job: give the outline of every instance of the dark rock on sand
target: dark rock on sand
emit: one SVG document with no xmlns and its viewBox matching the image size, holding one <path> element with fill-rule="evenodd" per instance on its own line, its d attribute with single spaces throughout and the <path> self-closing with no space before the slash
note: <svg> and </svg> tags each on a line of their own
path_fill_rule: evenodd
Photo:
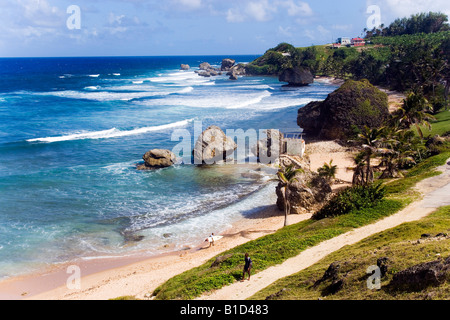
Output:
<svg viewBox="0 0 450 320">
<path fill-rule="evenodd" d="M 325 101 L 321 102 L 312 102 L 299 110 L 297 122 L 300 127 L 303 128 L 306 134 L 328 140 L 347 140 L 352 138 L 356 133 L 361 131 L 366 126 L 370 128 L 376 128 L 381 127 L 390 116 L 387 95 L 374 86 L 367 80 L 358 81 L 348 80 L 341 87 L 329 95 Z"/>
<path fill-rule="evenodd" d="M 327 180 L 316 173 L 312 172 L 303 167 L 304 173 L 297 174 L 298 180 L 289 186 L 287 192 L 287 198 L 291 206 L 290 214 L 302 214 L 313 211 L 317 211 L 325 203 L 329 200 L 332 194 L 332 189 Z M 281 183 L 276 188 L 278 210 L 284 211 L 285 206 L 285 202 L 283 194 L 284 190 Z"/>
</svg>

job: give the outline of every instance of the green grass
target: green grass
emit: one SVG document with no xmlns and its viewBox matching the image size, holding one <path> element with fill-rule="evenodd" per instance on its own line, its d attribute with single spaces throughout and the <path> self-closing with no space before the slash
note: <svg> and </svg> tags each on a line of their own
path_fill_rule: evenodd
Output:
<svg viewBox="0 0 450 320">
<path fill-rule="evenodd" d="M 450 256 L 450 238 L 434 238 L 427 240 L 421 239 L 422 234 L 436 235 L 440 233 L 450 234 L 450 207 L 443 207 L 431 215 L 419 221 L 403 224 L 398 227 L 376 234 L 354 245 L 345 247 L 331 254 L 316 264 L 294 275 L 281 279 L 250 298 L 252 300 L 262 300 L 271 295 L 273 299 L 282 300 L 315 300 L 319 299 L 334 300 L 414 300 L 431 299 L 448 300 L 450 296 L 450 276 L 446 282 L 438 287 L 431 287 L 421 291 L 406 291 L 392 290 L 388 285 L 395 273 L 418 264 L 432 261 Z M 368 267 L 377 264 L 377 259 L 386 257 L 390 260 L 386 277 L 382 278 L 381 290 L 369 290 L 367 286 L 368 276 L 366 272 Z M 339 277 L 344 279 L 344 286 L 337 294 L 331 295 L 327 290 L 331 283 L 330 279 L 315 287 L 315 282 L 321 278 L 330 265 L 335 262 L 340 263 Z"/>
<path fill-rule="evenodd" d="M 431 157 L 425 160 L 417 165 L 407 172 L 404 178 L 392 181 L 386 184 L 387 193 L 392 196 L 399 195 L 406 192 L 416 184 L 420 181 L 440 174 L 442 173 L 434 170 L 434 169 L 445 164 L 450 157 L 450 149 L 447 144 L 443 149 L 441 154 Z"/>
<path fill-rule="evenodd" d="M 395 200 L 387 199 L 380 203 L 374 208 L 356 211 L 344 216 L 316 221 L 310 220 L 304 221 L 298 224 L 286 227 L 275 233 L 250 242 L 223 253 L 222 256 L 229 255 L 231 256 L 218 266 L 211 268 L 214 258 L 201 266 L 183 273 L 171 279 L 155 290 L 156 299 L 166 299 L 170 300 L 179 299 L 183 300 L 192 299 L 212 290 L 218 289 L 241 279 L 242 273 L 244 254 L 249 253 L 254 263 L 254 274 L 264 270 L 271 266 L 281 263 L 287 259 L 295 256 L 306 249 L 351 230 L 371 223 L 382 218 L 393 214 L 410 203 L 410 199 Z"/>
<path fill-rule="evenodd" d="M 241 279 L 244 255 L 247 251 L 254 262 L 253 273 L 257 273 L 297 255 L 308 248 L 354 229 L 373 223 L 382 218 L 396 213 L 418 198 L 417 193 L 410 190 L 419 181 L 439 174 L 432 169 L 444 164 L 450 156 L 450 149 L 441 154 L 427 159 L 419 165 L 409 171 L 405 178 L 393 181 L 387 184 L 388 197 L 373 208 L 368 208 L 350 212 L 349 214 L 337 217 L 324 219 L 319 221 L 307 220 L 295 225 L 286 227 L 273 234 L 254 240 L 225 252 L 219 256 L 230 256 L 217 266 L 211 267 L 217 256 L 197 268 L 192 269 L 172 278 L 155 290 L 153 294 L 157 299 L 168 300 L 178 299 L 183 300 L 193 299 L 203 294 L 223 287 Z"/>
<path fill-rule="evenodd" d="M 433 116 L 437 119 L 436 120 L 431 122 L 432 126 L 431 132 L 428 127 L 422 126 L 421 127 L 422 133 L 423 131 L 424 136 L 432 136 L 438 135 L 442 136 L 445 134 L 450 132 L 450 110 L 446 110 L 441 112 Z M 417 130 L 414 126 L 412 129 L 418 136 Z"/>
</svg>

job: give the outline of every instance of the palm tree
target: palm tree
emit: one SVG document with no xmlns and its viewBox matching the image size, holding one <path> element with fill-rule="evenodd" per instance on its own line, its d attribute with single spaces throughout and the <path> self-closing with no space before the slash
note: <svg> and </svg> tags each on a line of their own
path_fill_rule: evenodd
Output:
<svg viewBox="0 0 450 320">
<path fill-rule="evenodd" d="M 330 184 L 332 180 L 335 179 L 338 167 L 335 165 L 333 165 L 333 160 L 331 160 L 329 164 L 325 163 L 322 167 L 318 169 L 318 172 L 320 176 L 326 178 Z"/>
<path fill-rule="evenodd" d="M 412 126 L 415 126 L 420 137 L 423 141 L 424 136 L 420 126 L 422 125 L 427 126 L 431 131 L 431 126 L 430 121 L 437 120 L 428 112 L 432 112 L 432 106 L 422 94 L 411 92 L 407 98 L 403 100 L 403 106 L 397 110 L 394 114 L 393 121 L 396 121 L 405 128 L 408 129 Z"/>
<path fill-rule="evenodd" d="M 355 186 L 357 186 L 364 185 L 366 180 L 365 174 L 366 174 L 365 168 L 366 168 L 365 160 L 364 162 L 365 157 L 363 152 L 360 152 L 354 159 L 355 165 L 357 165 L 353 168 L 350 169 L 354 171 L 352 183 Z"/>
<path fill-rule="evenodd" d="M 366 126 L 365 126 L 361 134 L 359 134 L 357 142 L 360 144 L 363 149 L 363 160 L 359 158 L 357 165 L 357 169 L 360 170 L 362 169 L 362 161 L 364 161 L 365 168 L 364 171 L 366 171 L 362 174 L 358 171 L 359 177 L 362 180 L 358 181 L 359 184 L 368 185 L 374 182 L 374 174 L 373 169 L 371 165 L 371 160 L 373 156 L 377 153 L 377 148 L 384 133 L 385 127 L 378 128 L 372 129 Z"/>
<path fill-rule="evenodd" d="M 294 170 L 294 166 L 292 165 L 287 168 L 283 167 L 279 170 L 277 174 L 278 180 L 281 184 L 281 191 L 283 195 L 284 203 L 285 219 L 284 226 L 288 226 L 288 217 L 291 208 L 289 198 L 288 196 L 289 188 L 292 184 L 298 181 L 296 177 L 298 173 L 304 173 L 304 170 L 300 169 Z"/>
<path fill-rule="evenodd" d="M 394 127 L 386 128 L 386 134 L 384 138 L 382 138 L 381 145 L 376 152 L 381 156 L 381 161 L 380 166 L 384 166 L 384 170 L 380 177 L 380 179 L 394 178 L 399 176 L 401 177 L 400 169 L 408 164 L 415 164 L 414 155 L 418 152 L 414 149 L 416 144 L 414 140 L 415 136 L 414 133 L 410 130 L 399 129 Z"/>
</svg>

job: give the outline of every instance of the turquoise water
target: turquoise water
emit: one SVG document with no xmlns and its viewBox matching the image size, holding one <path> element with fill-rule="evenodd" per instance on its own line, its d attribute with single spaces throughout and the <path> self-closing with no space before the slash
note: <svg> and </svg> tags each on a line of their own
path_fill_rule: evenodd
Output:
<svg viewBox="0 0 450 320">
<path fill-rule="evenodd" d="M 323 99 L 336 87 L 318 83 L 304 88 L 286 89 L 273 77 L 244 77 L 231 82 L 226 75 L 209 78 L 200 77 L 193 71 L 203 61 L 218 65 L 224 57 L 132 57 L 126 58 L 60 58 L 38 59 L 0 59 L 0 279 L 32 271 L 49 264 L 66 262 L 73 259 L 130 254 L 139 250 L 152 254 L 160 253 L 165 244 L 171 249 L 197 244 L 208 234 L 225 230 L 231 223 L 273 200 L 274 188 L 270 182 L 271 170 L 261 166 L 228 166 L 205 169 L 186 163 L 167 169 L 141 173 L 134 168 L 146 151 L 156 148 L 172 149 L 180 142 L 170 139 L 175 129 L 186 129 L 194 136 L 194 123 L 202 123 L 204 129 L 213 124 L 225 129 L 239 129 L 296 128 L 297 109 L 310 101 Z M 251 62 L 254 56 L 235 56 L 237 62 Z M 191 71 L 179 71 L 180 63 L 191 64 Z"/>
</svg>

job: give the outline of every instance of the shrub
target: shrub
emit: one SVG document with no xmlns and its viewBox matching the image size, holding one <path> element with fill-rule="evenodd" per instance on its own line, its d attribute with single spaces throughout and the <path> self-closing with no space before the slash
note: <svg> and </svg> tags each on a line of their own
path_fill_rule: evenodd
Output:
<svg viewBox="0 0 450 320">
<path fill-rule="evenodd" d="M 320 210 L 314 214 L 313 219 L 320 220 L 329 217 L 333 217 L 347 214 L 355 210 L 359 210 L 365 208 L 371 208 L 377 205 L 381 201 L 383 200 L 386 194 L 386 189 L 380 184 L 374 184 L 367 186 L 355 186 L 347 189 L 339 193 L 326 205 Z"/>
</svg>

